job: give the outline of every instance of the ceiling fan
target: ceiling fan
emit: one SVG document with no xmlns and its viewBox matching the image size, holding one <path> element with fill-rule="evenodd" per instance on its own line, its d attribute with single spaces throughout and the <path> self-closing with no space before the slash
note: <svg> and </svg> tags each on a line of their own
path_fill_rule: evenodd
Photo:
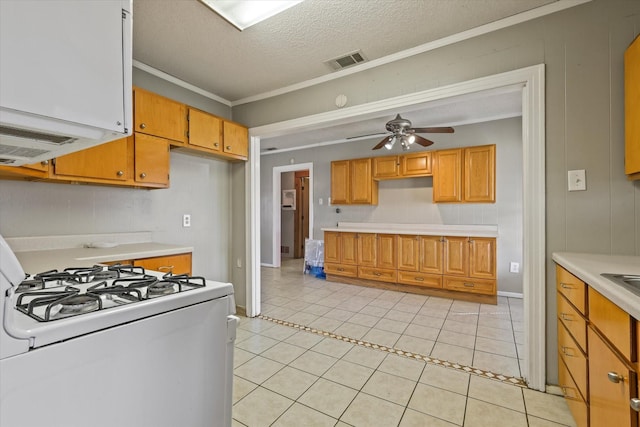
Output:
<svg viewBox="0 0 640 427">
<path fill-rule="evenodd" d="M 387 136 L 372 149 L 375 150 L 385 147 L 390 151 L 396 142 L 400 142 L 403 151 L 407 151 L 414 142 L 424 147 L 428 147 L 434 142 L 415 134 L 420 133 L 454 133 L 453 127 L 434 127 L 414 128 L 409 120 L 403 118 L 397 113 L 396 118 L 387 122 L 386 127 L 387 131 L 391 132 L 391 135 Z"/>
</svg>

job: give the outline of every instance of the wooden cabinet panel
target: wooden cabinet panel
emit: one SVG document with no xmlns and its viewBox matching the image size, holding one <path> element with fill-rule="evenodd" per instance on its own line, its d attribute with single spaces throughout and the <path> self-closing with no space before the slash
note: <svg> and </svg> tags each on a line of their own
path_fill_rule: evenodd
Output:
<svg viewBox="0 0 640 427">
<path fill-rule="evenodd" d="M 341 257 L 341 263 L 353 265 L 357 265 L 358 261 L 358 234 L 354 233 L 346 232 L 348 233 L 341 233 L 340 240 L 341 238 L 341 247 L 340 251 Z"/>
<path fill-rule="evenodd" d="M 248 155 L 248 129 L 245 127 L 234 122 L 224 121 L 223 126 L 224 142 L 224 147 L 223 149 L 224 153 L 238 156 L 242 158 L 246 159 Z"/>
<path fill-rule="evenodd" d="M 586 321 L 578 311 L 558 292 L 557 303 L 557 315 L 560 323 L 563 324 L 580 346 L 583 351 L 587 351 L 587 342 Z"/>
<path fill-rule="evenodd" d="M 148 91 L 138 88 L 134 88 L 134 131 L 140 132 L 184 143 L 187 141 L 186 132 L 186 106 L 183 104 Z"/>
<path fill-rule="evenodd" d="M 640 179 L 640 37 L 636 37 L 624 54 L 625 79 L 625 172 L 629 178 L 635 180 Z"/>
<path fill-rule="evenodd" d="M 561 357 L 559 360 L 559 385 L 566 400 L 566 402 L 575 420 L 578 427 L 588 427 L 588 407 L 582 396 L 581 396 L 575 383 Z"/>
<path fill-rule="evenodd" d="M 488 145 L 486 146 L 468 147 L 464 149 L 464 170 L 463 174 L 464 186 L 464 201 L 476 203 L 483 202 L 495 202 L 495 145 Z"/>
<path fill-rule="evenodd" d="M 324 231 L 324 260 L 325 264 L 330 263 L 340 263 L 341 259 L 340 248 L 341 248 L 340 241 L 340 233 L 334 232 Z"/>
<path fill-rule="evenodd" d="M 559 357 L 563 360 L 569 371 L 578 389 L 583 397 L 587 396 L 587 372 L 588 368 L 586 355 L 582 351 L 562 323 L 558 323 L 558 349 Z"/>
<path fill-rule="evenodd" d="M 420 258 L 420 271 L 425 273 L 438 274 L 443 274 L 443 254 L 444 238 L 440 236 L 420 236 L 420 247 L 421 251 Z"/>
<path fill-rule="evenodd" d="M 347 277 L 357 277 L 358 273 L 358 267 L 355 265 L 324 263 L 324 271 L 326 274 L 330 274 L 342 276 Z"/>
<path fill-rule="evenodd" d="M 475 237 L 469 239 L 470 246 L 469 249 L 469 276 L 477 278 L 494 279 L 496 278 L 496 238 L 479 238 Z"/>
<path fill-rule="evenodd" d="M 435 152 L 433 160 L 433 203 L 456 202 L 462 202 L 462 181 L 463 153 L 462 149 L 451 149 L 449 150 L 442 150 Z"/>
<path fill-rule="evenodd" d="M 370 158 L 365 159 L 356 159 L 350 161 L 350 203 L 355 204 L 377 204 L 377 182 L 374 182 L 372 176 L 372 162 Z"/>
<path fill-rule="evenodd" d="M 378 234 L 376 241 L 376 265 L 378 268 L 395 269 L 397 268 L 397 239 L 395 234 Z"/>
<path fill-rule="evenodd" d="M 431 165 L 432 161 L 432 152 L 423 151 L 414 153 L 406 154 L 400 157 L 400 167 L 401 169 L 400 174 L 404 177 L 409 177 L 428 176 L 432 175 L 432 169 Z"/>
<path fill-rule="evenodd" d="M 349 204 L 350 184 L 350 164 L 349 160 L 342 160 L 340 161 L 335 161 L 331 162 L 331 204 Z"/>
<path fill-rule="evenodd" d="M 445 275 L 451 275 L 468 276 L 469 270 L 469 243 L 467 237 L 445 237 L 444 250 L 444 268 L 443 270 Z"/>
<path fill-rule="evenodd" d="M 144 134 L 135 133 L 135 174 L 134 178 L 136 182 L 147 184 L 154 184 L 160 186 L 168 187 L 169 183 L 169 173 L 170 165 L 169 144 L 166 139 Z"/>
<path fill-rule="evenodd" d="M 420 238 L 416 235 L 398 235 L 397 241 L 398 257 L 398 269 L 406 271 L 418 271 L 420 264 Z"/>
<path fill-rule="evenodd" d="M 364 279 L 395 283 L 393 282 L 397 282 L 397 270 L 386 269 L 373 267 L 358 266 L 358 277 Z"/>
<path fill-rule="evenodd" d="M 567 298 L 568 301 L 577 308 L 580 313 L 586 314 L 586 300 L 587 292 L 585 283 L 557 264 L 556 269 L 556 273 L 557 291 Z"/>
<path fill-rule="evenodd" d="M 429 274 L 420 272 L 414 272 L 398 270 L 398 282 L 405 284 L 418 286 L 422 287 L 442 289 L 443 285 L 443 280 L 442 275 Z"/>
<path fill-rule="evenodd" d="M 193 256 L 189 253 L 182 254 L 133 260 L 134 266 L 141 266 L 147 270 L 152 270 L 167 273 L 171 273 L 175 275 L 182 274 L 186 274 L 191 275 L 192 257 Z"/>
<path fill-rule="evenodd" d="M 627 427 L 635 424 L 633 417 L 637 417 L 637 413 L 632 411 L 629 405 L 632 389 L 636 387 L 636 375 L 626 365 L 610 348 L 590 326 L 588 331 L 589 349 L 589 356 L 590 424 L 595 427 L 606 426 Z"/>
<path fill-rule="evenodd" d="M 396 178 L 400 176 L 400 162 L 398 156 L 387 156 L 383 157 L 377 157 L 373 158 L 373 179 L 383 179 Z"/>
<path fill-rule="evenodd" d="M 372 233 L 359 233 L 357 239 L 357 264 L 361 266 L 377 267 L 377 235 Z"/>
<path fill-rule="evenodd" d="M 29 169 L 37 171 L 45 172 L 49 170 L 49 168 L 50 162 L 47 160 L 36 163 L 21 166 L 21 168 Z"/>
<path fill-rule="evenodd" d="M 588 295 L 589 317 L 591 322 L 621 353 L 628 361 L 632 361 L 632 322 L 632 318 L 625 312 L 613 303 L 589 286 Z"/>
<path fill-rule="evenodd" d="M 118 181 L 125 181 L 130 179 L 130 171 L 128 163 L 129 160 L 128 149 L 130 142 L 127 137 L 111 142 L 55 158 L 54 174 L 58 176 L 102 179 Z"/>
<path fill-rule="evenodd" d="M 464 292 L 491 295 L 496 295 L 496 284 L 495 280 L 491 280 L 453 277 L 443 276 L 443 286 L 445 289 Z"/>
<path fill-rule="evenodd" d="M 220 151 L 222 143 L 222 119 L 213 115 L 189 107 L 188 114 L 188 144 L 191 145 L 216 151 Z"/>
</svg>

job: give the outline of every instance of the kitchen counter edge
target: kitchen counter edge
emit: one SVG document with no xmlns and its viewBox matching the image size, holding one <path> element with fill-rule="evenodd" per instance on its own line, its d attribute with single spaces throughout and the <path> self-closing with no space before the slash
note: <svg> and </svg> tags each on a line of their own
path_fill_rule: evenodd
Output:
<svg viewBox="0 0 640 427">
<path fill-rule="evenodd" d="M 558 264 L 593 288 L 636 319 L 640 319 L 640 296 L 601 276 L 602 273 L 625 274 L 640 274 L 640 256 L 605 255 L 597 254 L 562 252 L 552 253 L 552 259 Z"/>
</svg>

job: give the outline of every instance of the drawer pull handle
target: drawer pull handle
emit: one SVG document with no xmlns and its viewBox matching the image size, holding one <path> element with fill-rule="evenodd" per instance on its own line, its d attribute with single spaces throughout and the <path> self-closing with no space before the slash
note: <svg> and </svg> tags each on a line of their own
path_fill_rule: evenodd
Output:
<svg viewBox="0 0 640 427">
<path fill-rule="evenodd" d="M 640 412 L 640 399 L 638 398 L 631 398 L 630 401 L 630 405 L 633 410 L 637 412 Z"/>
<path fill-rule="evenodd" d="M 227 151 L 228 150 L 231 150 L 231 146 L 226 146 Z"/>
<path fill-rule="evenodd" d="M 565 313 L 560 313 L 560 316 L 562 320 L 569 321 L 573 321 L 571 317 L 572 317 L 571 314 Z"/>
<path fill-rule="evenodd" d="M 473 288 L 475 286 L 474 283 L 464 283 L 464 285 L 463 283 L 464 287 L 469 287 Z"/>
<path fill-rule="evenodd" d="M 145 123 L 141 123 L 140 126 L 141 129 L 145 129 L 146 128 L 146 124 Z"/>
<path fill-rule="evenodd" d="M 373 272 L 374 275 L 377 276 L 381 276 L 381 273 L 377 272 Z"/>
<path fill-rule="evenodd" d="M 49 161 L 47 160 L 43 160 L 45 161 L 41 161 L 41 165 L 43 166 L 47 166 L 49 163 Z"/>
<path fill-rule="evenodd" d="M 145 179 L 147 175 L 146 174 L 146 173 L 141 173 L 140 176 L 140 178 L 144 179 L 144 177 Z"/>
<path fill-rule="evenodd" d="M 620 375 L 615 372 L 609 372 L 607 375 L 608 378 L 610 382 L 615 383 L 625 382 L 624 381 L 624 377 Z"/>
<path fill-rule="evenodd" d="M 344 268 L 338 268 L 337 271 L 341 271 L 340 272 L 344 271 Z"/>
<path fill-rule="evenodd" d="M 414 279 L 417 281 L 424 281 L 424 278 L 422 277 L 415 277 Z"/>
<path fill-rule="evenodd" d="M 116 175 L 119 176 L 119 177 L 124 175 L 124 172 L 120 170 L 118 171 L 117 171 Z"/>
<path fill-rule="evenodd" d="M 571 357 L 575 357 L 575 352 L 569 347 L 563 346 L 561 349 L 562 353 L 566 356 Z"/>
<path fill-rule="evenodd" d="M 174 268 L 174 266 L 172 265 L 170 266 L 162 266 L 158 267 L 158 270 L 161 271 L 167 271 L 172 272 L 172 271 Z"/>
<path fill-rule="evenodd" d="M 561 283 L 560 286 L 564 289 L 573 289 L 574 287 L 569 284 L 563 283 Z"/>
<path fill-rule="evenodd" d="M 219 143 L 215 142 L 217 143 L 214 143 L 214 146 L 217 147 L 219 146 Z"/>
</svg>

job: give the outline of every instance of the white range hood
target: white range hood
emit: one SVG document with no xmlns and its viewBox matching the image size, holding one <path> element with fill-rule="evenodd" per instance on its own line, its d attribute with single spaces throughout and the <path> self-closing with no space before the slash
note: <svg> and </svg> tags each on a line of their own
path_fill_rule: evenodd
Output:
<svg viewBox="0 0 640 427">
<path fill-rule="evenodd" d="M 77 1 L 73 0 L 52 0 L 41 2 L 3 0 L 0 4 L 0 164 L 14 166 L 38 162 L 130 135 L 132 128 L 132 85 L 131 81 L 132 53 L 132 0 Z"/>
</svg>

